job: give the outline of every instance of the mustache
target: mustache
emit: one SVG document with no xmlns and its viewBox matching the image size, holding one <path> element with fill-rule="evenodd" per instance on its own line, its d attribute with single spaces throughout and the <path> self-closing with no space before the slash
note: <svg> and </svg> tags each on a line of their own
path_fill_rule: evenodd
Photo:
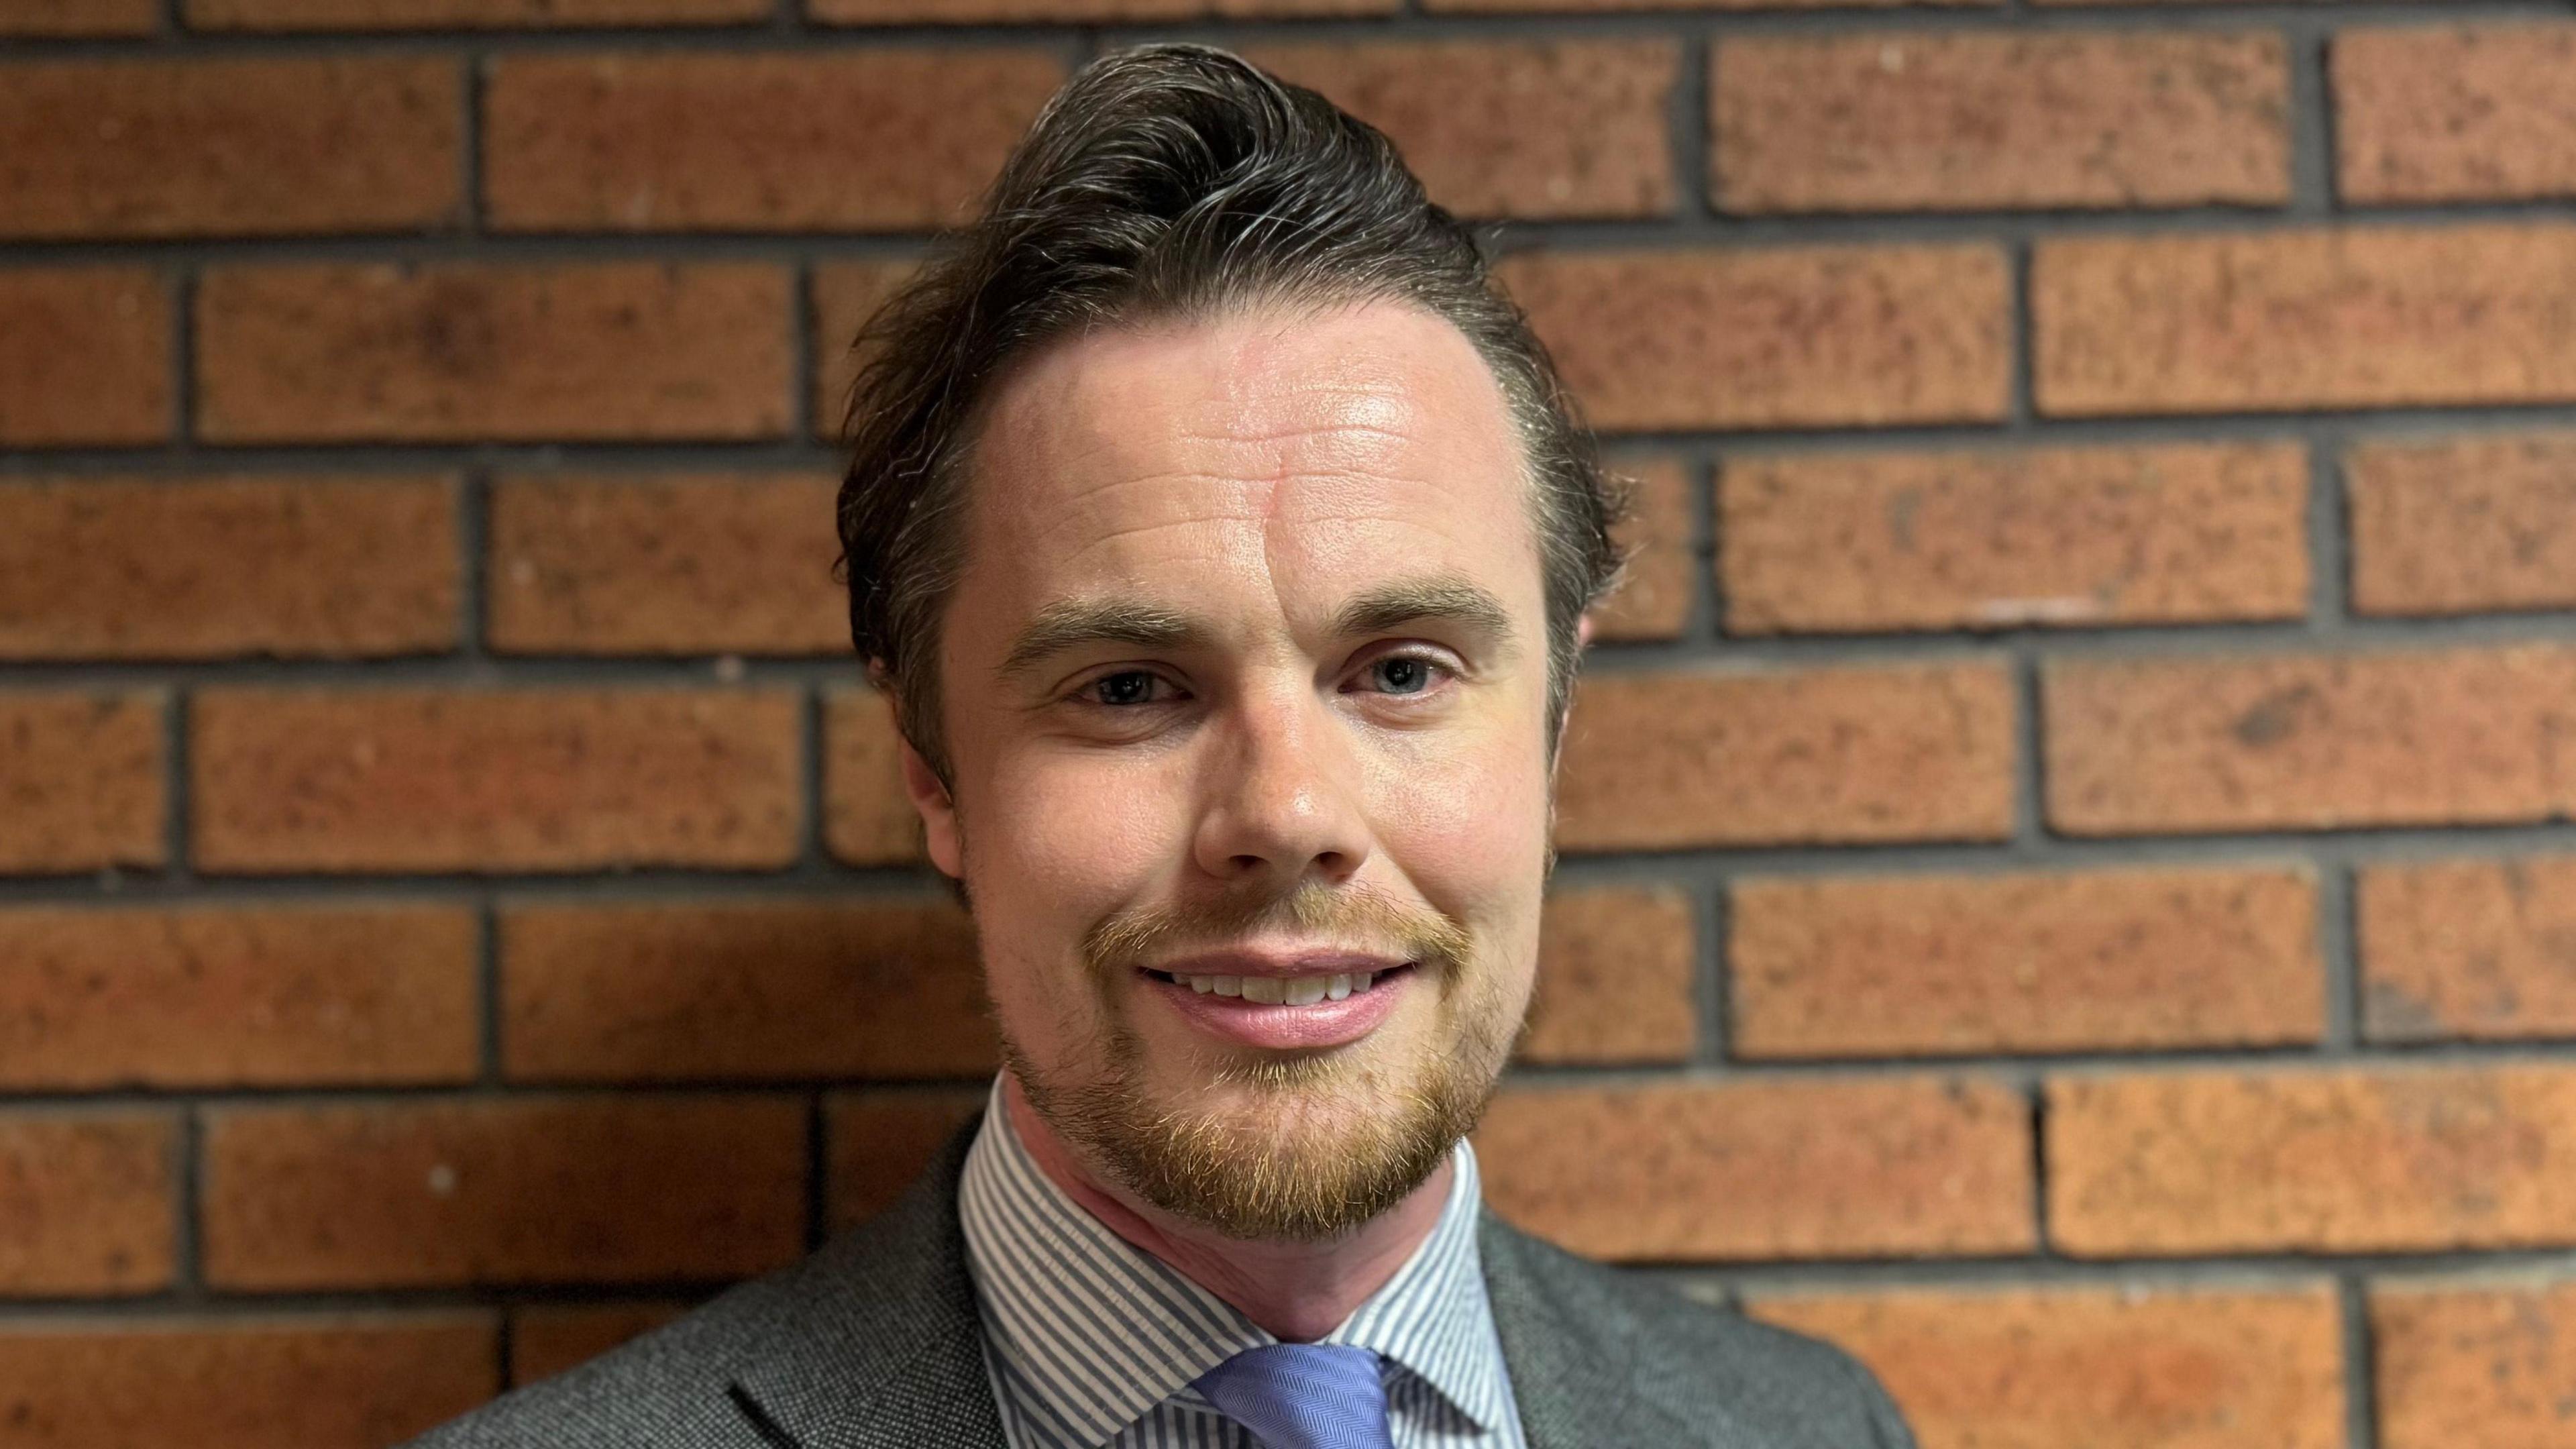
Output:
<svg viewBox="0 0 2576 1449">
<path fill-rule="evenodd" d="M 1462 924 L 1431 908 L 1407 906 L 1374 886 L 1332 887 L 1309 881 L 1286 895 L 1229 898 L 1182 906 L 1143 907 L 1107 916 L 1086 932 L 1081 949 L 1087 965 L 1101 979 L 1186 952 L 1220 949 L 1266 928 L 1293 928 L 1296 934 L 1338 947 L 1367 950 L 1443 968 L 1443 980 L 1453 980 L 1472 949 L 1472 936 Z"/>
</svg>

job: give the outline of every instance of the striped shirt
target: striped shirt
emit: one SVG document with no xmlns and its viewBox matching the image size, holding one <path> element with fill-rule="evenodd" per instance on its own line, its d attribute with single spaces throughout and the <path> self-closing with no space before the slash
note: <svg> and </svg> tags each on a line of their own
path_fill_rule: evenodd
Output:
<svg viewBox="0 0 2576 1449">
<path fill-rule="evenodd" d="M 1118 1236 L 1044 1176 L 1008 1121 L 998 1076 L 960 1181 L 960 1214 L 983 1325 L 988 1370 L 1010 1449 L 1256 1449 L 1257 1440 L 1190 1387 L 1195 1379 L 1239 1351 L 1280 1341 L 1194 1281 Z M 1394 1449 L 1474 1445 L 1482 1449 L 1523 1449 L 1524 1442 L 1486 1292 L 1477 1245 L 1480 1190 L 1474 1152 L 1463 1140 L 1453 1151 L 1453 1182 L 1435 1227 L 1392 1278 L 1319 1342 L 1368 1348 L 1380 1353 Z"/>
</svg>

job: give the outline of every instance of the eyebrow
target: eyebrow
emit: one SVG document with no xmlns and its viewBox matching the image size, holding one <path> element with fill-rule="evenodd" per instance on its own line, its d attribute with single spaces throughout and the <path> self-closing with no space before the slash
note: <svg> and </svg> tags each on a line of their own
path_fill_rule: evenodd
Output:
<svg viewBox="0 0 2576 1449">
<path fill-rule="evenodd" d="M 1337 611 L 1331 626 L 1336 637 L 1386 632 L 1404 625 L 1429 621 L 1444 621 L 1461 625 L 1498 649 L 1508 651 L 1514 639 L 1508 612 L 1493 593 L 1461 577 L 1449 575 L 1386 584 L 1357 596 Z"/>
<path fill-rule="evenodd" d="M 1057 654 L 1093 644 L 1113 643 L 1154 650 L 1181 650 L 1205 645 L 1216 632 L 1198 618 L 1162 606 L 1114 599 L 1063 601 L 1046 605 L 1019 635 L 999 668 L 1004 676 L 1022 675 Z M 1494 593 L 1459 576 L 1448 575 L 1381 585 L 1346 602 L 1334 615 L 1330 627 L 1335 637 L 1380 633 L 1424 621 L 1449 621 L 1483 637 L 1489 646 L 1508 654 L 1516 640 L 1508 612 Z"/>
<path fill-rule="evenodd" d="M 1171 609 L 1126 600 L 1093 600 L 1051 602 L 1020 634 L 999 668 L 1004 676 L 1021 675 L 1056 654 L 1095 643 L 1120 643 L 1153 650 L 1177 650 L 1203 643 L 1210 634 L 1198 621 Z"/>
</svg>

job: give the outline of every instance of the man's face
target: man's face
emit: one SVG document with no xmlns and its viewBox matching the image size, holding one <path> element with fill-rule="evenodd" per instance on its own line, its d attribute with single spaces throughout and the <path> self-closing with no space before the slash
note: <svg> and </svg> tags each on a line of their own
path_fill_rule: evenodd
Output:
<svg viewBox="0 0 2576 1449">
<path fill-rule="evenodd" d="M 1389 1208 L 1433 1171 L 1491 1093 L 1531 994 L 1550 814 L 1544 599 L 1522 458 L 1498 385 L 1460 332 L 1424 311 L 1375 303 L 1316 314 L 1276 310 L 1096 334 L 1041 351 L 997 390 L 971 465 L 964 569 L 943 626 L 941 669 L 954 803 L 911 761 L 935 863 L 968 884 L 1009 1063 L 1038 1112 L 1096 1176 L 1166 1210 L 1240 1238 L 1332 1237 Z"/>
</svg>

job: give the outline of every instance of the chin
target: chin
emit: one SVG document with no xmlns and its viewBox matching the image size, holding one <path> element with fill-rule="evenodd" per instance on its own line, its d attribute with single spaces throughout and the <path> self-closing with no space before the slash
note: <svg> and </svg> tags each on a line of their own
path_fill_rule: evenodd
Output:
<svg viewBox="0 0 2576 1449">
<path fill-rule="evenodd" d="M 1400 1203 L 1425 1182 L 1475 1124 L 1499 1079 L 1500 1051 L 1461 1050 L 1416 1056 L 1396 1067 L 1339 1053 L 1240 1060 L 1195 1068 L 1186 1082 L 1149 1083 L 1150 1074 L 1115 1073 L 1068 1088 L 1022 1078 L 1032 1104 L 1060 1135 L 1128 1192 L 1162 1211 L 1232 1238 L 1268 1241 L 1322 1241 L 1345 1235 Z"/>
</svg>

